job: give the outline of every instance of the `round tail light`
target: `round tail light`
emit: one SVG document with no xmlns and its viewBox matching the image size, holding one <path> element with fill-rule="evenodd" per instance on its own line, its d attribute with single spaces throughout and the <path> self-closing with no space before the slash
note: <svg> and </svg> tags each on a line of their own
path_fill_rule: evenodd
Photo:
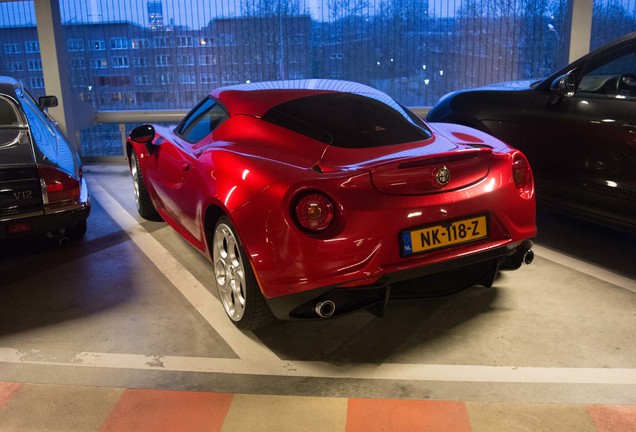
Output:
<svg viewBox="0 0 636 432">
<path fill-rule="evenodd" d="M 515 185 L 520 195 L 525 198 L 530 198 L 533 194 L 533 181 L 532 172 L 529 163 L 524 158 L 519 155 L 516 155 L 513 160 L 512 167 L 512 174 Z"/>
<path fill-rule="evenodd" d="M 335 210 L 333 202 L 324 194 L 317 192 L 312 192 L 302 196 L 297 200 L 293 210 L 295 219 L 300 227 L 305 230 L 311 232 L 319 232 L 328 228 L 331 224 L 335 215 Z"/>
</svg>

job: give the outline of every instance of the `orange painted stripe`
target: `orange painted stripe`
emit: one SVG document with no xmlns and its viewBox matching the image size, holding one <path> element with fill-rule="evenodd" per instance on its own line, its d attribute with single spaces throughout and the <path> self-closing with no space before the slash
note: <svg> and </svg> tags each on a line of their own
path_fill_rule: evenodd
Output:
<svg viewBox="0 0 636 432">
<path fill-rule="evenodd" d="M 131 431 L 139 432 L 150 431 L 204 431 L 209 432 L 220 431 L 233 398 L 233 394 L 217 393 L 205 393 L 178 391 L 140 390 L 126 390 L 100 428 L 101 432 L 112 431 L 122 432 Z"/>
<path fill-rule="evenodd" d="M 632 432 L 636 431 L 636 406 L 599 405 L 588 405 L 587 408 L 593 420 L 598 432 Z"/>
<path fill-rule="evenodd" d="M 349 399 L 346 432 L 367 432 L 400 430 L 405 431 L 470 432 L 470 424 L 466 406 L 463 402 L 443 401 L 397 400 L 367 399 Z"/>
<path fill-rule="evenodd" d="M 4 406 L 22 386 L 22 384 L 9 382 L 0 382 L 0 407 Z"/>
</svg>

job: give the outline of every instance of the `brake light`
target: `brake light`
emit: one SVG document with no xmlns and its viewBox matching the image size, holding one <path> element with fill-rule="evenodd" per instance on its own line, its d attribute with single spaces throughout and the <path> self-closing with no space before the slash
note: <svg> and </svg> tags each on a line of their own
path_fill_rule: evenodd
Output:
<svg viewBox="0 0 636 432">
<path fill-rule="evenodd" d="M 38 170 L 43 196 L 44 204 L 52 204 L 59 203 L 80 198 L 80 181 L 67 173 L 54 167 L 44 166 L 38 166 Z"/>
<path fill-rule="evenodd" d="M 297 200 L 293 210 L 295 219 L 300 227 L 305 230 L 313 233 L 317 233 L 323 231 L 329 227 L 334 219 L 335 213 L 334 205 L 330 198 L 323 194 L 318 192 L 312 192 L 302 196 Z"/>
<path fill-rule="evenodd" d="M 512 174 L 515 185 L 520 195 L 524 198 L 531 198 L 534 192 L 532 171 L 526 159 L 519 155 L 516 155 L 513 160 L 512 167 Z"/>
</svg>

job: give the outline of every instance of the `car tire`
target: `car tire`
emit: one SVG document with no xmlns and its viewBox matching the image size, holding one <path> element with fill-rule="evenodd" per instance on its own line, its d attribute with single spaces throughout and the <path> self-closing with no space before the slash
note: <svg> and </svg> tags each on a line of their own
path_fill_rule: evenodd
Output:
<svg viewBox="0 0 636 432">
<path fill-rule="evenodd" d="M 130 167 L 133 183 L 136 206 L 139 214 L 144 218 L 150 220 L 159 220 L 161 219 L 155 208 L 149 195 L 147 189 L 139 164 L 139 163 L 136 153 L 132 150 L 130 158 Z"/>
<path fill-rule="evenodd" d="M 231 221 L 226 216 L 222 216 L 216 223 L 212 241 L 212 256 L 214 268 L 215 280 L 221 302 L 227 315 L 236 326 L 243 330 L 253 330 L 270 325 L 276 321 L 264 299 L 249 261 L 246 256 L 238 236 Z"/>
</svg>

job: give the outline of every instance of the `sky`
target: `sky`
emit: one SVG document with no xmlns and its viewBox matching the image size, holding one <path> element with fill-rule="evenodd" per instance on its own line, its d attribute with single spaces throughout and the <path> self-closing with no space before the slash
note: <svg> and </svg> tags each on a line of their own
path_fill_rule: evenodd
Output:
<svg viewBox="0 0 636 432">
<path fill-rule="evenodd" d="M 81 22 L 130 21 L 143 25 L 147 25 L 147 0 L 60 0 L 62 22 Z M 164 20 L 165 24 L 169 24 L 169 20 L 173 18 L 176 25 L 185 26 L 195 29 L 205 26 L 212 18 L 240 16 L 240 0 L 162 0 Z M 35 15 L 32 1 L 19 1 L 17 2 L 0 2 L 0 26 L 18 26 L 35 24 Z M 315 20 L 325 21 L 329 19 L 328 0 L 300 0 L 301 8 L 307 10 Z M 458 7 L 461 0 L 428 0 L 430 10 L 437 16 L 448 16 L 449 8 L 452 12 Z M 367 0 L 372 5 L 379 4 L 381 0 Z"/>
<path fill-rule="evenodd" d="M 80 23 L 91 22 L 130 21 L 143 25 L 147 25 L 147 0 L 60 0 L 61 13 L 63 23 L 76 22 Z M 253 2 L 253 0 L 161 0 L 163 7 L 164 24 L 169 25 L 172 18 L 175 25 L 196 29 L 206 26 L 209 21 L 217 17 L 227 17 L 240 16 L 241 12 L 240 7 L 241 1 Z M 35 25 L 35 17 L 33 1 L 0 1 L 0 26 L 12 26 Z M 453 16 L 463 0 L 419 0 L 428 2 L 430 16 L 443 17 Z M 330 19 L 328 5 L 330 0 L 298 0 L 301 4 L 301 9 L 307 10 L 315 20 L 326 21 Z M 636 14 L 636 0 L 592 0 L 596 3 L 616 2 Z M 359 0 L 368 2 L 372 9 L 376 9 L 382 0 Z"/>
</svg>

